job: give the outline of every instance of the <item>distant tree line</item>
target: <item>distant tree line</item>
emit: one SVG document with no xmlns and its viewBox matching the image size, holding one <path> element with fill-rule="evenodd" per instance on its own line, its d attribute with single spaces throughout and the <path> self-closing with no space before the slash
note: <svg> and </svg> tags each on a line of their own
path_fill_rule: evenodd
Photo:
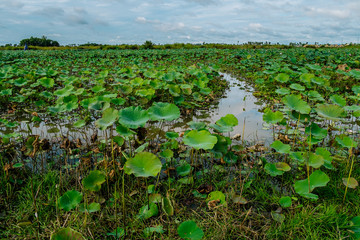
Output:
<svg viewBox="0 0 360 240">
<path fill-rule="evenodd" d="M 61 45 L 57 42 L 57 41 L 49 39 L 45 36 L 40 37 L 42 38 L 35 37 L 31 37 L 27 39 L 23 39 L 21 40 L 19 45 L 21 46 L 25 46 L 26 43 L 29 46 L 33 46 L 50 47 L 57 47 Z"/>
</svg>

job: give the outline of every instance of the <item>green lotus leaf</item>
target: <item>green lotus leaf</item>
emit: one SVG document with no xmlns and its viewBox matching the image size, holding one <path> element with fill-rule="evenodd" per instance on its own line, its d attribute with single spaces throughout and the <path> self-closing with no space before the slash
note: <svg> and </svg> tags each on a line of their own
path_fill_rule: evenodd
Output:
<svg viewBox="0 0 360 240">
<path fill-rule="evenodd" d="M 310 83 L 312 80 L 313 79 L 315 78 L 315 75 L 310 73 L 305 73 L 300 76 L 300 81 L 306 83 Z"/>
<path fill-rule="evenodd" d="M 272 109 L 267 108 L 265 111 L 263 116 L 263 120 L 267 123 L 271 124 L 275 124 L 281 121 L 283 118 L 284 117 L 282 112 L 278 111 L 274 112 L 270 110 Z"/>
<path fill-rule="evenodd" d="M 91 213 L 95 212 L 100 211 L 100 204 L 95 202 L 90 203 L 92 204 L 87 205 L 86 209 L 85 207 L 85 204 L 81 204 L 79 208 L 79 211 L 85 213 L 83 212 Z"/>
<path fill-rule="evenodd" d="M 337 95 L 332 95 L 330 98 L 331 101 L 336 104 L 342 107 L 344 107 L 346 105 L 346 101 L 345 98 L 341 97 L 343 96 Z"/>
<path fill-rule="evenodd" d="M 201 131 L 196 130 L 192 130 L 186 134 L 183 140 L 185 144 L 198 150 L 200 149 L 209 150 L 207 149 L 212 149 L 217 142 L 217 138 L 211 134 L 208 130 L 199 130 Z"/>
<path fill-rule="evenodd" d="M 174 209 L 173 205 L 169 196 L 165 196 L 167 197 L 163 197 L 161 203 L 162 201 L 162 208 L 165 213 L 169 216 L 173 216 L 174 214 Z"/>
<path fill-rule="evenodd" d="M 82 200 L 82 194 L 79 192 L 75 190 L 69 190 L 71 191 L 67 191 L 64 195 L 59 198 L 59 207 L 60 209 L 64 209 L 65 211 L 69 211 L 77 207 L 77 206 Z"/>
<path fill-rule="evenodd" d="M 360 95 L 360 86 L 356 85 L 358 86 L 354 86 L 353 85 L 352 90 L 356 95 Z"/>
<path fill-rule="evenodd" d="M 349 73 L 350 75 L 356 79 L 360 80 L 360 71 L 358 70 L 352 69 L 354 70 L 350 70 Z"/>
<path fill-rule="evenodd" d="M 113 98 L 115 99 L 111 99 L 111 103 L 115 104 L 113 105 L 118 105 L 118 106 L 122 105 L 127 101 L 125 99 L 121 98 Z"/>
<path fill-rule="evenodd" d="M 90 89 L 95 93 L 97 93 L 102 92 L 106 90 L 103 86 L 99 85 L 98 86 L 94 86 L 93 88 Z"/>
<path fill-rule="evenodd" d="M 207 202 L 217 200 L 215 201 L 219 201 L 219 205 L 220 204 L 224 206 L 227 206 L 226 198 L 224 194 L 222 192 L 218 191 L 215 191 L 211 192 L 208 196 L 206 200 Z"/>
<path fill-rule="evenodd" d="M 101 187 L 101 185 L 105 182 L 106 176 L 102 171 L 96 170 L 92 170 L 89 175 L 83 179 L 82 183 L 84 187 L 86 190 L 95 191 L 99 191 Z"/>
<path fill-rule="evenodd" d="M 327 150 L 324 148 L 320 148 L 322 147 L 318 148 L 317 148 L 315 152 L 318 155 L 322 156 L 324 159 L 324 167 L 328 168 L 329 169 L 334 169 L 334 165 L 333 167 L 332 162 L 333 158 L 331 157 L 331 153 Z"/>
<path fill-rule="evenodd" d="M 319 92 L 314 90 L 309 91 L 306 95 L 310 98 L 310 99 L 319 101 L 324 102 L 325 100 Z"/>
<path fill-rule="evenodd" d="M 108 127 L 112 125 L 116 121 L 119 116 L 118 114 L 118 110 L 111 108 L 107 108 L 107 109 L 103 111 L 102 116 L 103 117 L 99 119 L 95 122 L 95 126 L 101 130 L 105 130 Z"/>
<path fill-rule="evenodd" d="M 182 222 L 179 226 L 177 230 L 178 233 L 181 238 L 189 240 L 199 240 L 203 238 L 204 234 L 204 233 L 197 225 L 194 221 L 188 220 L 189 221 Z"/>
<path fill-rule="evenodd" d="M 308 165 L 314 168 L 320 168 L 324 163 L 324 158 L 320 155 L 315 154 L 311 152 L 307 153 L 305 153 L 305 160 Z"/>
<path fill-rule="evenodd" d="M 360 216 L 355 216 L 357 217 L 352 218 L 350 222 L 350 228 L 349 228 L 353 233 L 354 238 L 355 240 L 359 240 L 360 238 Z"/>
<path fill-rule="evenodd" d="M 137 129 L 137 128 L 141 127 L 145 127 L 146 122 L 149 120 L 149 116 L 148 111 L 144 110 L 140 107 L 136 107 L 132 106 L 123 109 L 119 111 L 119 123 L 129 128 Z"/>
<path fill-rule="evenodd" d="M 119 239 L 126 234 L 125 233 L 125 232 L 123 228 L 119 227 L 117 227 L 113 232 L 109 233 L 107 233 L 107 236 L 112 236 L 116 238 L 114 239 Z"/>
<path fill-rule="evenodd" d="M 285 105 L 292 110 L 294 110 L 303 114 L 309 114 L 311 109 L 309 105 L 304 101 L 300 98 L 302 97 L 298 95 L 286 95 L 282 100 Z"/>
<path fill-rule="evenodd" d="M 277 152 L 281 153 L 286 154 L 290 153 L 291 146 L 287 144 L 282 143 L 281 141 L 277 140 L 278 141 L 274 141 L 270 146 L 276 150 Z"/>
<path fill-rule="evenodd" d="M 279 73 L 275 78 L 275 80 L 279 82 L 284 83 L 288 82 L 290 78 L 288 74 L 284 73 Z"/>
<path fill-rule="evenodd" d="M 279 170 L 286 172 L 291 170 L 291 168 L 287 163 L 283 162 L 278 162 L 276 163 L 275 164 L 276 168 Z"/>
<path fill-rule="evenodd" d="M 265 172 L 271 176 L 273 177 L 283 175 L 284 173 L 284 171 L 277 168 L 275 164 L 273 163 L 266 163 L 264 167 Z"/>
<path fill-rule="evenodd" d="M 182 161 L 180 165 L 177 168 L 176 166 L 176 171 L 178 175 L 182 176 L 186 176 L 190 174 L 191 170 L 191 168 L 192 168 L 190 164 L 185 161 Z"/>
<path fill-rule="evenodd" d="M 124 169 L 125 167 L 125 172 L 129 175 L 133 173 L 136 177 L 150 177 L 150 176 L 154 177 L 158 175 L 162 167 L 162 166 L 161 162 L 157 156 L 149 152 L 141 152 L 137 154 L 136 154 L 134 158 L 129 159 L 125 164 Z"/>
<path fill-rule="evenodd" d="M 55 95 L 59 97 L 64 97 L 68 96 L 73 92 L 71 91 L 75 88 L 71 85 L 67 85 L 65 88 L 61 89 L 55 91 L 54 94 Z"/>
<path fill-rule="evenodd" d="M 154 121 L 161 120 L 171 121 L 179 118 L 180 116 L 180 111 L 178 107 L 174 104 L 169 103 L 157 102 L 158 103 L 154 103 L 149 109 L 149 113 L 150 119 Z"/>
<path fill-rule="evenodd" d="M 180 96 L 181 92 L 181 90 L 179 86 L 177 85 L 170 84 L 169 86 L 168 84 L 169 93 L 173 96 L 177 97 Z"/>
<path fill-rule="evenodd" d="M 305 89 L 305 87 L 299 84 L 295 83 L 291 84 L 289 87 L 292 89 L 299 91 L 304 91 Z"/>
<path fill-rule="evenodd" d="M 343 134 L 341 135 L 340 135 L 335 138 L 336 142 L 342 146 L 342 147 L 350 149 L 351 148 L 356 148 L 358 146 L 358 142 L 354 141 L 354 139 L 350 138 L 350 137 Z"/>
<path fill-rule="evenodd" d="M 202 88 L 200 91 L 200 93 L 204 95 L 208 95 L 212 92 L 211 88 Z"/>
<path fill-rule="evenodd" d="M 202 130 L 206 128 L 206 124 L 203 122 L 198 122 L 190 121 L 192 122 L 188 122 L 187 124 L 191 129 L 196 130 Z"/>
<path fill-rule="evenodd" d="M 26 79 L 22 78 L 17 78 L 19 79 L 14 80 L 14 85 L 20 87 L 26 85 L 28 83 Z"/>
<path fill-rule="evenodd" d="M 311 125 L 305 128 L 305 133 L 315 137 L 318 139 L 324 139 L 327 135 L 328 134 L 327 129 L 320 128 L 316 123 L 312 122 Z"/>
<path fill-rule="evenodd" d="M 335 121 L 339 120 L 344 117 L 346 117 L 346 113 L 344 109 L 338 105 L 330 104 L 322 104 L 317 106 L 316 111 L 318 114 L 320 116 L 327 119 Z"/>
<path fill-rule="evenodd" d="M 135 135 L 136 133 L 128 128 L 120 124 L 120 126 L 119 124 L 116 128 L 116 132 L 123 137 L 127 138 L 128 137 Z"/>
<path fill-rule="evenodd" d="M 176 139 L 180 136 L 179 135 L 177 132 L 173 132 L 169 131 L 165 133 L 166 138 L 171 139 Z"/>
<path fill-rule="evenodd" d="M 291 197 L 287 196 L 283 196 L 285 197 L 281 197 L 279 201 L 279 204 L 282 206 L 280 207 L 286 208 L 291 207 L 292 203 Z"/>
<path fill-rule="evenodd" d="M 81 119 L 77 121 L 72 125 L 76 128 L 80 128 L 86 125 L 86 121 Z"/>
<path fill-rule="evenodd" d="M 157 215 L 158 215 L 159 211 L 158 210 L 158 206 L 154 203 L 152 202 L 148 204 L 150 205 L 146 205 L 142 207 L 141 208 L 137 216 L 138 220 L 139 219 L 145 220 Z"/>
<path fill-rule="evenodd" d="M 45 77 L 38 79 L 37 83 L 41 85 L 46 88 L 52 88 L 54 85 L 54 79 Z"/>
<path fill-rule="evenodd" d="M 78 232 L 68 227 L 69 228 L 65 228 L 59 229 L 54 233 L 51 235 L 50 240 L 85 240 L 85 238 Z"/>
<path fill-rule="evenodd" d="M 237 126 L 238 124 L 238 119 L 232 114 L 228 114 L 224 117 L 221 117 L 217 122 L 216 120 L 216 124 L 220 126 L 231 127 Z"/>
<path fill-rule="evenodd" d="M 330 179 L 326 174 L 319 170 L 315 170 L 309 177 L 310 181 L 310 193 L 309 191 L 309 184 L 308 179 L 300 180 L 295 182 L 294 186 L 295 192 L 307 198 L 319 199 L 317 195 L 311 193 L 316 187 L 321 187 L 326 186 Z"/>
<path fill-rule="evenodd" d="M 155 227 L 148 227 L 143 230 L 143 232 L 146 239 L 147 237 L 147 239 L 151 237 L 152 233 L 154 233 L 155 232 L 160 234 L 164 233 L 163 226 L 159 225 Z"/>
<path fill-rule="evenodd" d="M 286 88 L 279 88 L 275 90 L 276 93 L 280 95 L 285 95 L 290 94 L 290 90 Z"/>
</svg>

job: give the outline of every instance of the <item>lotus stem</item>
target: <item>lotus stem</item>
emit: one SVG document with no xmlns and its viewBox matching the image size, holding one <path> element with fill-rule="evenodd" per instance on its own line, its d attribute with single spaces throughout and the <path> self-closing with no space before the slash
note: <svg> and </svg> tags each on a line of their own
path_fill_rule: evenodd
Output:
<svg viewBox="0 0 360 240">
<path fill-rule="evenodd" d="M 347 191 L 350 180 L 351 175 L 353 167 L 354 161 L 355 156 L 352 157 L 351 165 L 348 177 L 345 191 L 343 200 L 343 204 L 345 202 Z"/>
</svg>

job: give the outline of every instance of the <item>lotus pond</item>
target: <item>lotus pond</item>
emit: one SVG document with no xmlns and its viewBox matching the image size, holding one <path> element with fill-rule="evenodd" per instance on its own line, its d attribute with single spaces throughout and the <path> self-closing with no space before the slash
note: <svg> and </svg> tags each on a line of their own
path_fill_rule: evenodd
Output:
<svg viewBox="0 0 360 240">
<path fill-rule="evenodd" d="M 1 167 L 0 202 L 0 239 L 269 239 L 360 239 L 360 192 L 358 187 L 360 156 L 359 140 L 360 128 L 360 52 L 356 49 L 317 49 L 294 48 L 288 49 L 227 50 L 215 49 L 171 50 L 122 50 L 0 51 L 0 163 Z"/>
</svg>

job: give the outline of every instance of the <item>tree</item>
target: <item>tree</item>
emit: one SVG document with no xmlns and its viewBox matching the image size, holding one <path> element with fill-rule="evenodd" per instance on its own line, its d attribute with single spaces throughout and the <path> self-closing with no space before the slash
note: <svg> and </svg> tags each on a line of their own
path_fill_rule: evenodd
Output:
<svg viewBox="0 0 360 240">
<path fill-rule="evenodd" d="M 154 44 L 150 41 L 149 40 L 145 41 L 145 43 L 143 44 L 143 48 L 146 49 L 153 49 L 154 48 Z"/>
<path fill-rule="evenodd" d="M 33 37 L 29 37 L 31 38 L 21 40 L 19 45 L 21 46 L 25 46 L 26 43 L 29 46 L 35 46 L 52 47 L 56 47 L 60 46 L 58 42 L 47 38 L 46 36 L 42 36 L 42 38 Z"/>
</svg>

